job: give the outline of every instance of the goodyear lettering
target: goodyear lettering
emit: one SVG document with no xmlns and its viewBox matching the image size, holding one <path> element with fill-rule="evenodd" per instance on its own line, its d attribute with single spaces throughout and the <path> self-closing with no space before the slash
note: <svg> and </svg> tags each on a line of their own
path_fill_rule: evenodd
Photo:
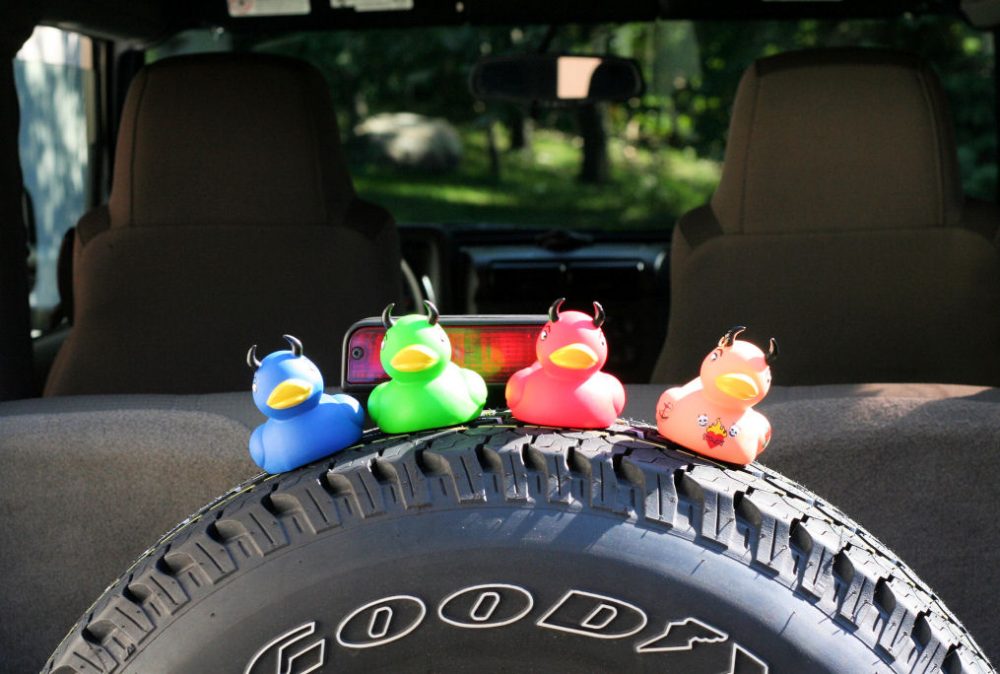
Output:
<svg viewBox="0 0 1000 674">
<path fill-rule="evenodd" d="M 619 640 L 637 637 L 630 647 L 637 655 L 670 659 L 682 667 L 685 658 L 697 657 L 698 647 L 728 648 L 729 666 L 723 674 L 768 674 L 768 664 L 734 640 L 729 634 L 696 617 L 679 617 L 641 635 L 649 622 L 646 612 L 637 605 L 611 596 L 571 588 L 544 610 L 534 622 L 537 628 L 570 634 L 575 638 Z M 323 634 L 314 621 L 281 630 L 248 658 L 243 674 L 307 674 L 321 669 L 328 662 L 330 638 L 343 649 L 356 650 L 375 648 L 404 638 L 419 629 L 429 614 L 424 600 L 414 595 L 398 594 L 375 599 L 352 610 L 342 617 L 332 633 Z M 503 583 L 488 583 L 460 588 L 437 601 L 436 617 L 443 623 L 459 629 L 495 629 L 511 625 L 529 616 L 535 608 L 535 597 L 525 587 Z"/>
</svg>

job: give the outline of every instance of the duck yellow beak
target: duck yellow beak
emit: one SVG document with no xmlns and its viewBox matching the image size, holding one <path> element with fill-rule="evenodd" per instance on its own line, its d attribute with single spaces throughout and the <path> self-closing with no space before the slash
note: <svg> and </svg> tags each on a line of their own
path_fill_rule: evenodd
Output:
<svg viewBox="0 0 1000 674">
<path fill-rule="evenodd" d="M 715 380 L 716 387 L 725 394 L 731 397 L 741 400 L 748 400 L 758 396 L 760 390 L 757 384 L 752 378 L 745 374 L 739 373 L 728 373 L 718 376 Z"/>
<path fill-rule="evenodd" d="M 416 344 L 405 347 L 394 356 L 390 362 L 391 366 L 401 372 L 417 372 L 425 370 L 431 367 L 437 363 L 439 359 L 439 355 L 429 348 L 423 345 Z"/>
<path fill-rule="evenodd" d="M 313 392 L 313 385 L 304 380 L 294 378 L 283 381 L 272 391 L 267 400 L 267 405 L 274 409 L 285 409 L 293 407 L 300 404 L 310 397 Z"/>
<path fill-rule="evenodd" d="M 590 347 L 585 344 L 579 343 L 574 343 L 558 349 L 549 355 L 549 359 L 558 366 L 569 369 L 586 369 L 595 365 L 599 360 L 597 355 Z"/>
</svg>

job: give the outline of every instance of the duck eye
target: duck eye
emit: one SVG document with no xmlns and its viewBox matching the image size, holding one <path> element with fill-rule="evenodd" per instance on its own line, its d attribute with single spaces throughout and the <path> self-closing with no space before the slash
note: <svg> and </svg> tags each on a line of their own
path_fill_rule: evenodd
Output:
<svg viewBox="0 0 1000 674">
<path fill-rule="evenodd" d="M 540 340 L 543 341 L 547 340 L 548 335 L 548 331 L 544 328 L 541 332 L 540 336 Z"/>
<path fill-rule="evenodd" d="M 714 350 L 710 355 L 710 360 L 712 361 L 717 361 L 721 354 L 721 350 Z"/>
<path fill-rule="evenodd" d="M 254 380 L 252 384 L 252 392 L 255 393 L 257 392 L 258 388 L 256 380 Z"/>
</svg>

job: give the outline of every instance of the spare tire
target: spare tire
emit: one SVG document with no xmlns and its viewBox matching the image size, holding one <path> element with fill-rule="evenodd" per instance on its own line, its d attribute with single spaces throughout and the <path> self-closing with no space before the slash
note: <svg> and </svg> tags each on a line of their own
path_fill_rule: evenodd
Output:
<svg viewBox="0 0 1000 674">
<path fill-rule="evenodd" d="M 359 446 L 291 473 L 258 477 L 226 494 L 179 525 L 139 559 L 84 615 L 45 665 L 48 672 L 230 672 L 300 674 L 317 671 L 517 671 L 836 672 L 986 672 L 994 670 L 962 626 L 915 575 L 867 532 L 820 498 L 762 466 L 728 467 L 678 451 L 647 427 L 621 425 L 606 431 L 565 431 L 517 424 L 495 416 L 461 427 L 398 437 L 369 432 Z"/>
</svg>

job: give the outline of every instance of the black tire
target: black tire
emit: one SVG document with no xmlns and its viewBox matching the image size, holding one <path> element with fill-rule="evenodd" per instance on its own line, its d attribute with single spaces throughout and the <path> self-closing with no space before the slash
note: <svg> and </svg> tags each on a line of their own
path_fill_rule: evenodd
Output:
<svg viewBox="0 0 1000 674">
<path fill-rule="evenodd" d="M 188 672 L 427 671 L 926 672 L 994 672 L 959 622 L 906 566 L 844 514 L 794 483 L 758 465 L 731 469 L 671 448 L 650 428 L 623 426 L 600 432 L 555 431 L 491 417 L 470 426 L 399 437 L 368 433 L 362 446 L 285 475 L 259 477 L 230 492 L 177 526 L 135 563 L 84 615 L 45 665 L 46 672 Z"/>
</svg>

